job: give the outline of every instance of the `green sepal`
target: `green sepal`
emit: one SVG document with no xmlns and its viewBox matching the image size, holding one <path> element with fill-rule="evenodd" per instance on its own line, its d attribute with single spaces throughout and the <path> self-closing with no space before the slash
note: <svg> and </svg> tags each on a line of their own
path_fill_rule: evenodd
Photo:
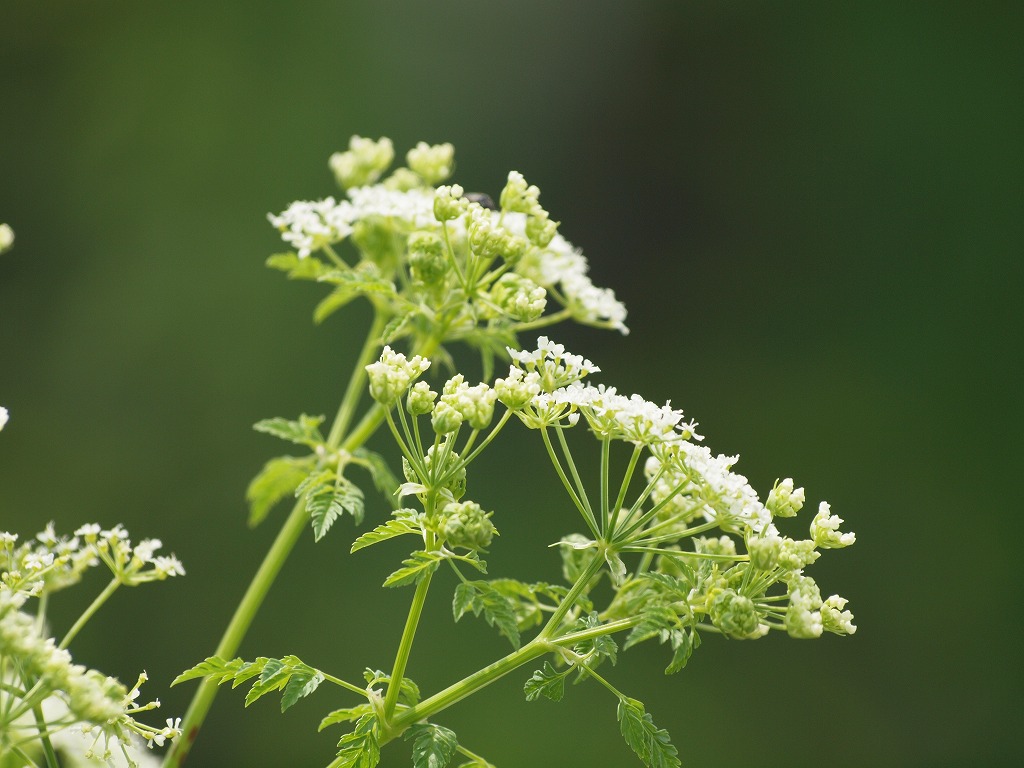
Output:
<svg viewBox="0 0 1024 768">
<path fill-rule="evenodd" d="M 485 581 L 461 582 L 456 588 L 453 600 L 453 614 L 456 622 L 469 610 L 476 616 L 483 615 L 489 625 L 498 629 L 499 633 L 506 637 L 515 649 L 520 648 L 520 636 L 514 603 L 489 583 Z"/>
<path fill-rule="evenodd" d="M 330 267 L 312 255 L 305 258 L 299 258 L 295 251 L 271 255 L 265 262 L 267 267 L 287 273 L 288 279 L 299 279 L 316 280 L 323 274 L 330 271 Z"/>
<path fill-rule="evenodd" d="M 527 701 L 534 701 L 541 695 L 555 702 L 560 701 L 564 695 L 566 676 L 573 670 L 569 668 L 561 671 L 556 670 L 550 661 L 545 661 L 542 668 L 534 672 L 524 685 L 524 691 Z"/>
<path fill-rule="evenodd" d="M 310 416 L 302 414 L 294 421 L 278 417 L 262 420 L 253 425 L 253 429 L 259 432 L 269 434 L 284 440 L 314 448 L 324 443 L 324 439 L 318 428 L 325 419 L 324 416 Z"/>
<path fill-rule="evenodd" d="M 409 727 L 402 736 L 406 740 L 413 739 L 412 756 L 414 768 L 445 768 L 455 754 L 458 746 L 456 734 L 449 729 L 430 723 L 419 723 Z"/>
<path fill-rule="evenodd" d="M 332 725 L 355 721 L 366 715 L 374 712 L 372 705 L 367 703 L 350 708 L 344 708 L 332 711 L 322 719 L 317 731 L 319 732 Z"/>
<path fill-rule="evenodd" d="M 254 527 L 260 524 L 267 516 L 272 508 L 285 498 L 292 495 L 296 489 L 308 475 L 314 464 L 315 460 L 313 456 L 303 457 L 282 456 L 269 460 L 250 483 L 246 491 L 246 499 L 249 505 L 248 526 Z"/>
<path fill-rule="evenodd" d="M 394 518 L 359 536 L 353 543 L 350 550 L 351 553 L 372 545 L 401 535 L 412 534 L 423 535 L 420 520 L 422 513 L 409 509 L 400 509 L 393 512 Z"/>
<path fill-rule="evenodd" d="M 621 732 L 626 742 L 648 768 L 678 768 L 681 764 L 678 758 L 678 751 L 671 741 L 667 731 L 656 727 L 650 715 L 645 712 L 643 704 L 639 701 L 622 695 L 619 701 L 617 714 Z"/>
<path fill-rule="evenodd" d="M 415 551 L 408 558 L 402 561 L 404 567 L 397 570 L 388 576 L 382 585 L 386 587 L 397 587 L 417 584 L 424 578 L 435 571 L 442 560 L 446 557 L 443 553 L 435 551 Z"/>
</svg>

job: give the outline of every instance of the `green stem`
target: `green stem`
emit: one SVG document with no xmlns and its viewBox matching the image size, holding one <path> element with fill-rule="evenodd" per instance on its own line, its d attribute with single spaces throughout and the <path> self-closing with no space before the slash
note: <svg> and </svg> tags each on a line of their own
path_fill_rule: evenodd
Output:
<svg viewBox="0 0 1024 768">
<path fill-rule="evenodd" d="M 341 679 L 325 673 L 322 673 L 325 680 L 348 690 L 366 697 L 366 690 Z"/>
<path fill-rule="evenodd" d="M 46 729 L 46 723 L 42 713 L 41 704 L 33 707 L 33 712 L 40 740 L 48 768 L 60 768 L 60 765 Z"/>
<path fill-rule="evenodd" d="M 598 573 L 604 564 L 604 559 L 600 550 L 598 550 L 587 566 L 577 579 L 537 637 L 547 640 L 557 631 L 562 620 L 587 588 L 591 579 Z"/>
<path fill-rule="evenodd" d="M 540 431 L 550 459 L 565 488 L 596 539 L 601 537 L 591 509 L 585 506 L 571 485 L 558 459 L 548 435 L 546 427 L 542 427 Z"/>
<path fill-rule="evenodd" d="M 120 580 L 115 577 L 99 595 L 94 600 L 66 634 L 59 645 L 59 649 L 66 649 L 70 643 L 74 638 L 101 606 L 105 603 L 121 584 Z"/>
<path fill-rule="evenodd" d="M 564 434 L 564 429 L 556 427 L 556 431 L 563 453 L 565 457 L 574 481 L 575 485 L 586 508 L 592 512 L 592 506 L 587 496 L 585 488 L 580 477 Z"/>
<path fill-rule="evenodd" d="M 401 688 L 401 683 L 406 668 L 431 579 L 432 574 L 428 574 L 418 583 L 403 632 L 384 702 L 384 716 L 389 719 L 395 710 Z"/>
<path fill-rule="evenodd" d="M 327 450 L 333 450 L 337 448 L 349 426 L 361 396 L 365 388 L 366 374 L 365 366 L 372 362 L 380 342 L 380 336 L 387 321 L 384 313 L 375 308 L 374 317 L 372 324 L 356 363 L 327 439 Z"/>
</svg>

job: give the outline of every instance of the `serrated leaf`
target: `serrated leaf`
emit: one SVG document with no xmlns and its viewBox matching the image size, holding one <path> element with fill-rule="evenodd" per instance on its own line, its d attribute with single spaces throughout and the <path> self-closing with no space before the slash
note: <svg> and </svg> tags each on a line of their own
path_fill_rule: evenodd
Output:
<svg viewBox="0 0 1024 768">
<path fill-rule="evenodd" d="M 357 524 L 362 521 L 364 510 L 363 494 L 359 488 L 345 478 L 338 478 L 336 482 L 317 485 L 309 488 L 305 493 L 306 506 L 311 518 L 315 541 L 319 541 L 343 513 L 351 514 Z"/>
<path fill-rule="evenodd" d="M 336 768 L 375 768 L 380 760 L 380 748 L 376 717 L 370 713 L 360 718 L 354 731 L 342 737 L 338 743 L 338 760 L 331 764 Z"/>
<path fill-rule="evenodd" d="M 239 658 L 228 661 L 216 656 L 211 656 L 193 667 L 181 673 L 172 681 L 171 686 L 190 680 L 200 678 L 208 678 L 220 684 L 234 679 L 236 675 L 246 664 L 243 659 Z"/>
<path fill-rule="evenodd" d="M 317 427 L 325 420 L 324 416 L 309 416 L 302 413 L 297 420 L 290 420 L 278 417 L 262 420 L 253 425 L 253 429 L 259 432 L 272 435 L 281 439 L 313 448 L 324 443 L 324 439 Z"/>
<path fill-rule="evenodd" d="M 695 629 L 691 629 L 689 633 L 684 632 L 680 630 L 673 633 L 672 641 L 674 648 L 673 658 L 668 666 L 665 670 L 665 674 L 673 674 L 684 668 L 688 662 L 693 652 L 700 644 L 700 637 Z"/>
<path fill-rule="evenodd" d="M 571 668 L 561 671 L 556 670 L 549 661 L 545 661 L 541 670 L 536 670 L 523 686 L 527 701 L 534 701 L 541 695 L 553 701 L 559 701 L 564 697 L 565 677 L 571 672 Z"/>
<path fill-rule="evenodd" d="M 351 546 L 350 552 L 353 553 L 368 546 L 403 535 L 410 534 L 422 535 L 422 530 L 418 525 L 408 519 L 397 518 L 389 520 L 358 537 Z M 414 514 L 413 510 L 399 510 Z"/>
<path fill-rule="evenodd" d="M 323 718 L 317 730 L 321 731 L 332 725 L 354 721 L 368 714 L 373 714 L 373 707 L 369 704 L 364 704 L 354 707 L 335 710 Z"/>
<path fill-rule="evenodd" d="M 315 280 L 330 269 L 325 264 L 313 256 L 301 258 L 294 252 L 288 252 L 271 255 L 265 262 L 267 267 L 288 273 L 288 279 L 306 279 Z"/>
<path fill-rule="evenodd" d="M 520 645 L 520 636 L 514 603 L 489 583 L 482 581 L 460 583 L 456 589 L 453 601 L 453 614 L 456 622 L 470 609 L 475 616 L 483 615 L 489 625 L 498 629 L 500 633 L 508 639 L 514 648 L 518 649 Z"/>
<path fill-rule="evenodd" d="M 250 527 L 254 527 L 263 521 L 274 506 L 286 497 L 292 495 L 313 466 L 313 458 L 284 456 L 269 460 L 250 483 L 246 492 L 246 499 L 250 508 L 248 523 Z"/>
<path fill-rule="evenodd" d="M 573 649 L 577 654 L 585 656 L 595 653 L 599 658 L 588 662 L 588 666 L 595 666 L 595 662 L 607 657 L 614 664 L 616 663 L 618 646 L 614 640 L 608 635 L 599 635 L 576 644 Z M 574 631 L 580 631 L 599 628 L 603 625 L 596 611 L 577 620 L 574 626 Z"/>
<path fill-rule="evenodd" d="M 623 646 L 624 651 L 632 646 L 655 637 L 667 637 L 667 631 L 677 627 L 679 623 L 677 614 L 668 606 L 657 605 L 643 611 L 640 616 L 640 622 L 632 629 Z"/>
<path fill-rule="evenodd" d="M 402 561 L 404 567 L 399 569 L 388 576 L 382 586 L 387 587 L 398 587 L 416 584 L 429 574 L 433 573 L 444 558 L 445 560 L 445 555 L 439 552 L 416 551 L 407 559 Z"/>
<path fill-rule="evenodd" d="M 313 674 L 308 674 L 304 671 L 296 670 L 288 681 L 283 692 L 281 706 L 281 712 L 285 711 L 296 703 L 299 699 L 304 698 L 314 692 L 325 679 L 323 673 L 318 670 L 312 670 Z"/>
<path fill-rule="evenodd" d="M 438 725 L 427 723 L 418 723 L 407 729 L 404 735 L 405 740 L 413 739 L 412 756 L 414 768 L 445 768 L 456 753 L 458 745 L 456 735 L 453 731 Z"/>
<path fill-rule="evenodd" d="M 354 452 L 354 460 L 366 468 L 370 473 L 376 488 L 388 501 L 393 509 L 397 509 L 400 502 L 397 493 L 399 482 L 398 478 L 392 471 L 384 457 L 379 454 L 361 447 Z"/>
<path fill-rule="evenodd" d="M 384 344 L 389 344 L 398 338 L 405 331 L 406 327 L 410 322 L 413 316 L 410 312 L 392 318 L 385 326 L 382 331 L 381 339 Z"/>
<path fill-rule="evenodd" d="M 245 703 L 246 707 L 268 693 L 281 688 L 286 684 L 290 675 L 290 671 L 287 666 L 282 660 L 268 658 L 258 679 L 246 694 Z"/>
<path fill-rule="evenodd" d="M 621 732 L 627 744 L 649 768 L 678 768 L 681 764 L 678 758 L 678 751 L 671 742 L 668 732 L 655 726 L 650 715 L 645 712 L 642 702 L 624 696 L 620 698 L 617 712 Z"/>
</svg>

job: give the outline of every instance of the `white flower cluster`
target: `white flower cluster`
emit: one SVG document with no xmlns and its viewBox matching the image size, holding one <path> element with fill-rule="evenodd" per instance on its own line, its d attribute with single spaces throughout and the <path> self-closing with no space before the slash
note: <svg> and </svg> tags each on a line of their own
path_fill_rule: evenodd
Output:
<svg viewBox="0 0 1024 768">
<path fill-rule="evenodd" d="M 295 201 L 284 211 L 278 215 L 268 214 L 269 222 L 282 233 L 282 239 L 295 249 L 299 258 L 306 258 L 313 252 L 343 240 L 352 233 L 352 222 L 356 219 L 354 207 L 348 201 L 336 202 L 332 196 L 318 201 Z"/>
<path fill-rule="evenodd" d="M 538 373 L 539 383 L 543 392 L 549 393 L 577 382 L 592 373 L 599 372 L 600 368 L 581 356 L 566 352 L 564 345 L 551 342 L 547 336 L 540 336 L 537 342 L 537 348 L 533 351 L 508 349 L 512 361 L 525 373 Z"/>
<path fill-rule="evenodd" d="M 485 429 L 492 421 L 496 397 L 496 392 L 485 383 L 469 386 L 460 373 L 445 383 L 440 399 L 434 407 L 431 421 L 436 434 L 446 434 L 456 431 L 465 420 L 474 430 Z"/>
<path fill-rule="evenodd" d="M 0 429 L 1 431 L 9 420 L 9 413 L 7 408 L 0 406 Z"/>
<path fill-rule="evenodd" d="M 811 537 L 817 546 L 824 549 L 846 547 L 855 543 L 856 537 L 854 532 L 840 533 L 839 528 L 844 520 L 838 516 L 830 514 L 830 507 L 828 503 L 821 501 L 818 512 L 812 521 L 810 528 Z"/>
<path fill-rule="evenodd" d="M 380 360 L 365 367 L 368 374 L 370 394 L 377 401 L 389 407 L 393 405 L 406 393 L 413 381 L 430 367 L 430 361 L 420 356 L 414 356 L 411 360 L 401 353 L 394 352 L 389 346 L 385 345 Z"/>
<path fill-rule="evenodd" d="M 0 254 L 4 253 L 12 247 L 14 242 L 15 237 L 13 229 L 7 224 L 0 224 Z"/>
</svg>

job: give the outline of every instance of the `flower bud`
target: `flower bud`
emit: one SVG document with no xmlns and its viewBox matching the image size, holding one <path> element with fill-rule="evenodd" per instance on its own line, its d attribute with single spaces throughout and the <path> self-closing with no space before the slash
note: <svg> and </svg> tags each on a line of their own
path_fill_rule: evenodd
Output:
<svg viewBox="0 0 1024 768">
<path fill-rule="evenodd" d="M 7 224 L 0 224 L 0 254 L 4 253 L 12 247 L 15 239 L 13 229 Z"/>
<path fill-rule="evenodd" d="M 464 197 L 464 190 L 459 184 L 449 186 L 441 186 L 436 189 L 433 206 L 434 216 L 440 223 L 458 218 L 467 210 L 468 202 Z"/>
<path fill-rule="evenodd" d="M 854 532 L 840 533 L 838 529 L 844 520 L 836 515 L 830 515 L 829 503 L 821 502 L 818 513 L 812 521 L 810 528 L 810 534 L 816 545 L 822 549 L 841 548 L 854 544 L 856 537 Z"/>
<path fill-rule="evenodd" d="M 540 381 L 540 374 L 535 371 L 527 373 L 521 369 L 511 365 L 508 377 L 495 380 L 494 389 L 498 400 L 511 410 L 518 410 L 522 408 L 541 392 Z"/>
<path fill-rule="evenodd" d="M 378 141 L 353 135 L 350 141 L 348 151 L 335 153 L 329 158 L 329 165 L 334 174 L 339 185 L 347 189 L 369 185 L 377 181 L 394 159 L 394 149 L 390 139 L 382 137 Z"/>
<path fill-rule="evenodd" d="M 427 382 L 421 381 L 415 384 L 410 390 L 407 400 L 407 408 L 410 413 L 415 416 L 422 415 L 431 412 L 433 408 L 433 404 L 437 396 L 437 392 L 431 390 Z"/>
<path fill-rule="evenodd" d="M 857 628 L 853 623 L 853 615 L 851 611 L 844 610 L 849 600 L 838 595 L 831 595 L 823 604 L 820 611 L 824 630 L 841 635 L 851 635 L 855 633 Z"/>
<path fill-rule="evenodd" d="M 535 214 L 528 217 L 526 224 L 526 233 L 528 240 L 538 247 L 543 248 L 549 244 L 557 232 L 558 222 L 551 221 L 548 213 L 542 209 L 538 209 Z"/>
<path fill-rule="evenodd" d="M 510 171 L 506 185 L 500 194 L 500 206 L 503 211 L 511 211 L 534 215 L 540 207 L 539 202 L 540 189 L 535 186 L 528 186 L 522 174 L 516 171 Z"/>
<path fill-rule="evenodd" d="M 803 506 L 805 499 L 804 488 L 794 489 L 794 483 L 792 478 L 787 478 L 778 482 L 769 494 L 766 504 L 767 509 L 774 517 L 794 517 Z"/>
<path fill-rule="evenodd" d="M 413 380 L 423 373 L 430 366 L 430 361 L 417 355 L 408 361 L 404 354 L 394 352 L 389 346 L 385 346 L 379 361 L 365 367 L 368 374 L 370 394 L 378 402 L 390 407 L 398 401 L 409 387 Z"/>
<path fill-rule="evenodd" d="M 772 571 L 778 564 L 780 555 L 782 551 L 783 541 L 780 536 L 769 536 L 762 538 L 752 538 L 747 545 L 751 566 L 761 571 Z"/>
<path fill-rule="evenodd" d="M 731 589 L 726 589 L 717 594 L 712 601 L 709 612 L 712 622 L 727 635 L 736 638 L 748 637 L 756 633 L 760 622 L 754 603 L 750 598 L 739 594 Z"/>
<path fill-rule="evenodd" d="M 442 283 L 449 270 L 449 264 L 443 241 L 435 234 L 421 231 L 413 233 L 408 239 L 410 273 L 414 282 L 430 287 L 435 287 Z"/>
<path fill-rule="evenodd" d="M 406 158 L 409 168 L 420 176 L 428 184 L 432 186 L 446 179 L 451 175 L 454 164 L 454 149 L 452 144 L 429 145 L 422 141 L 407 153 Z"/>
<path fill-rule="evenodd" d="M 495 284 L 491 290 L 491 298 L 504 312 L 519 322 L 530 322 L 540 317 L 543 313 L 546 306 L 546 291 L 529 279 L 513 273 L 505 273 Z"/>
<path fill-rule="evenodd" d="M 443 510 L 443 521 L 441 525 L 441 531 L 450 547 L 457 547 L 472 550 L 480 550 L 489 546 L 496 531 L 489 519 L 492 513 L 485 513 L 477 503 L 470 501 L 465 502 L 455 502 L 447 504 Z"/>
</svg>

